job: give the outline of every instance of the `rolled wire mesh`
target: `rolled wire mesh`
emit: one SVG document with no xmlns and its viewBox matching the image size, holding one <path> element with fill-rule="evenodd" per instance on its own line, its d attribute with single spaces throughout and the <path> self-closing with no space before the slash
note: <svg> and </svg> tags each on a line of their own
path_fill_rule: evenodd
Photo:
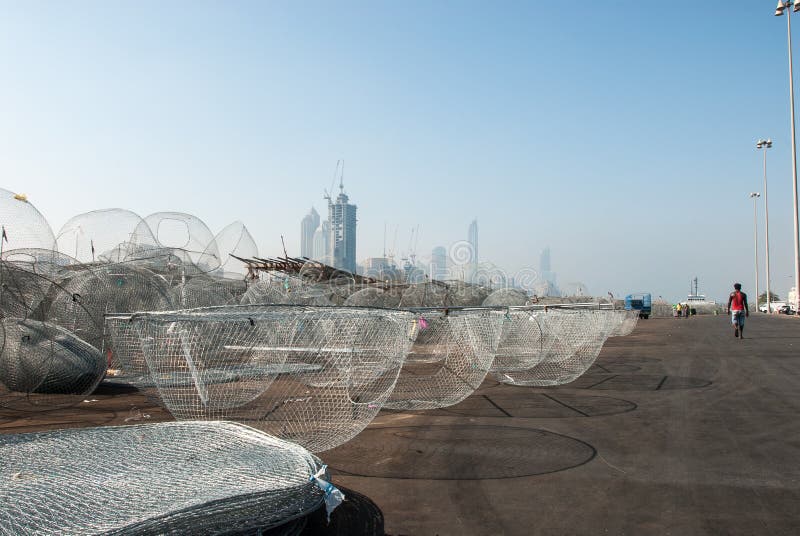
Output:
<svg viewBox="0 0 800 536">
<path fill-rule="evenodd" d="M 347 441 L 371 422 L 393 389 L 416 328 L 413 313 L 372 309 L 262 305 L 217 308 L 169 313 L 133 315 L 130 320 L 139 335 L 146 362 L 166 408 L 178 419 L 231 420 L 244 423 L 297 443 L 313 451 L 327 450 Z M 109 330 L 117 330 L 119 326 L 110 323 Z"/>
<path fill-rule="evenodd" d="M 545 313 L 539 311 L 521 310 L 511 310 L 507 314 L 503 324 L 501 336 L 494 361 L 491 368 L 492 373 L 511 371 L 527 370 L 541 363 L 546 356 L 547 345 L 548 341 L 537 317 Z"/>
<path fill-rule="evenodd" d="M 617 319 L 610 311 L 588 310 L 579 311 L 573 310 L 550 310 L 537 316 L 542 332 L 542 345 L 544 356 L 539 364 L 524 370 L 511 370 L 499 371 L 494 375 L 499 381 L 513 385 L 544 386 L 565 384 L 573 381 L 581 375 L 593 364 L 610 332 L 617 323 Z"/>
<path fill-rule="evenodd" d="M 433 409 L 455 404 L 466 398 L 480 386 L 493 362 L 499 341 L 505 314 L 497 311 L 445 312 L 427 313 L 421 317 L 417 336 L 390 397 L 385 403 L 385 407 L 395 409 Z"/>
<path fill-rule="evenodd" d="M 0 532 L 7 534 L 58 534 L 73 535 L 106 534 L 129 535 L 239 533 L 278 526 L 319 508 L 324 494 L 311 478 L 322 470 L 319 460 L 297 445 L 270 436 L 248 427 L 228 422 L 172 422 L 133 426 L 75 429 L 41 433 L 0 436 Z"/>
</svg>

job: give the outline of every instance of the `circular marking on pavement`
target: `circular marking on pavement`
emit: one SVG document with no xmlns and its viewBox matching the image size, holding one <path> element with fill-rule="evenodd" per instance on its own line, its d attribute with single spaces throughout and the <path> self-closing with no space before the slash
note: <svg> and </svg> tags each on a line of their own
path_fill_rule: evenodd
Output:
<svg viewBox="0 0 800 536">
<path fill-rule="evenodd" d="M 599 390 L 638 391 L 648 391 L 671 390 L 702 388 L 710 386 L 713 382 L 702 378 L 675 376 L 656 374 L 585 374 L 566 387 Z"/>
<path fill-rule="evenodd" d="M 595 363 L 587 370 L 586 374 L 612 374 L 638 372 L 640 370 L 639 366 L 631 364 L 618 362 L 606 362 L 602 363 Z"/>
<path fill-rule="evenodd" d="M 577 439 L 543 430 L 504 426 L 476 425 L 428 425 L 398 427 L 368 428 L 348 443 L 325 453 L 325 459 L 335 471 L 357 476 L 404 479 L 462 480 L 503 479 L 539 475 L 561 471 L 582 465 L 594 458 L 596 451 L 591 445 Z"/>
<path fill-rule="evenodd" d="M 552 418 L 593 417 L 618 414 L 632 411 L 638 407 L 634 402 L 618 398 L 602 396 L 590 396 L 579 394 L 533 392 L 525 396 L 518 394 L 498 394 L 473 395 L 460 403 L 450 407 L 420 412 L 425 415 L 436 416 L 495 417 L 532 418 Z"/>
</svg>

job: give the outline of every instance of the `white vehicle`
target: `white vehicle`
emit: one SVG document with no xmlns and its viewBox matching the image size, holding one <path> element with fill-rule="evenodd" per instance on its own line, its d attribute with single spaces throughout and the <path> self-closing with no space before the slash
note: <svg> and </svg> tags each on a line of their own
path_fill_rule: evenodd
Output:
<svg viewBox="0 0 800 536">
<path fill-rule="evenodd" d="M 771 312 L 773 313 L 778 312 L 782 312 L 786 309 L 787 303 L 784 301 L 770 301 L 770 307 L 769 312 L 766 303 L 761 304 L 759 307 L 759 311 L 763 313 Z"/>
</svg>

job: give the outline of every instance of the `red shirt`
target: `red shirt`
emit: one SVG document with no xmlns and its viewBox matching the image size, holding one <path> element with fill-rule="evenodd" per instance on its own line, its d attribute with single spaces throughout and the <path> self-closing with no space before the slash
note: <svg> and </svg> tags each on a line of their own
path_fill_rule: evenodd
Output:
<svg viewBox="0 0 800 536">
<path fill-rule="evenodd" d="M 744 311 L 745 309 L 744 305 L 745 299 L 745 294 L 740 291 L 736 291 L 731 294 L 731 311 Z"/>
</svg>

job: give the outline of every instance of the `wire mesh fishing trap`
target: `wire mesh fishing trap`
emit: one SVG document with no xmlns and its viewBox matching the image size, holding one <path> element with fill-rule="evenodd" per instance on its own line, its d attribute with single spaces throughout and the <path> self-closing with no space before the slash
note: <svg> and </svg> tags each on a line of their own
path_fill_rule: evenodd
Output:
<svg viewBox="0 0 800 536">
<path fill-rule="evenodd" d="M 527 369 L 498 371 L 495 376 L 499 381 L 514 385 L 543 386 L 558 385 L 568 383 L 579 377 L 594 363 L 611 331 L 618 323 L 618 317 L 610 311 L 594 310 L 558 310 L 548 311 L 536 317 L 542 329 L 542 344 L 543 356 L 539 364 Z"/>
<path fill-rule="evenodd" d="M 229 534 L 278 526 L 314 510 L 322 504 L 324 493 L 312 480 L 315 475 L 321 476 L 321 462 L 301 447 L 239 424 L 227 422 L 173 422 L 133 426 L 75 429 L 41 433 L 0 436 L 0 532 L 6 534 L 59 534 L 78 535 L 101 534 L 131 535 L 180 534 Z"/>
<path fill-rule="evenodd" d="M 637 325 L 639 317 L 639 311 L 635 310 L 618 310 L 613 312 L 617 314 L 619 323 L 611 332 L 609 336 L 612 337 L 626 336 L 631 334 Z"/>
<path fill-rule="evenodd" d="M 491 368 L 491 372 L 517 371 L 529 369 L 539 364 L 546 356 L 547 344 L 553 339 L 546 337 L 538 317 L 544 313 L 540 311 L 526 310 L 509 310 L 503 322 L 502 332 L 495 358 Z"/>
<path fill-rule="evenodd" d="M 132 315 L 127 326 L 117 317 L 110 318 L 107 326 L 117 345 L 132 344 L 130 325 L 137 331 L 140 347 L 126 350 L 130 356 L 141 350 L 153 380 L 166 407 L 176 419 L 231 420 L 244 423 L 297 443 L 315 452 L 330 449 L 350 439 L 370 423 L 392 391 L 416 330 L 415 315 L 409 312 L 373 309 L 276 305 L 258 305 L 211 308 L 187 311 Z"/>
<path fill-rule="evenodd" d="M 432 312 L 424 314 L 418 321 L 419 329 L 415 342 L 404 364 L 394 389 L 384 406 L 394 409 L 430 409 L 444 407 L 455 404 L 466 398 L 480 386 L 491 366 L 498 346 L 505 314 L 497 311 L 476 310 L 459 312 Z"/>
</svg>

